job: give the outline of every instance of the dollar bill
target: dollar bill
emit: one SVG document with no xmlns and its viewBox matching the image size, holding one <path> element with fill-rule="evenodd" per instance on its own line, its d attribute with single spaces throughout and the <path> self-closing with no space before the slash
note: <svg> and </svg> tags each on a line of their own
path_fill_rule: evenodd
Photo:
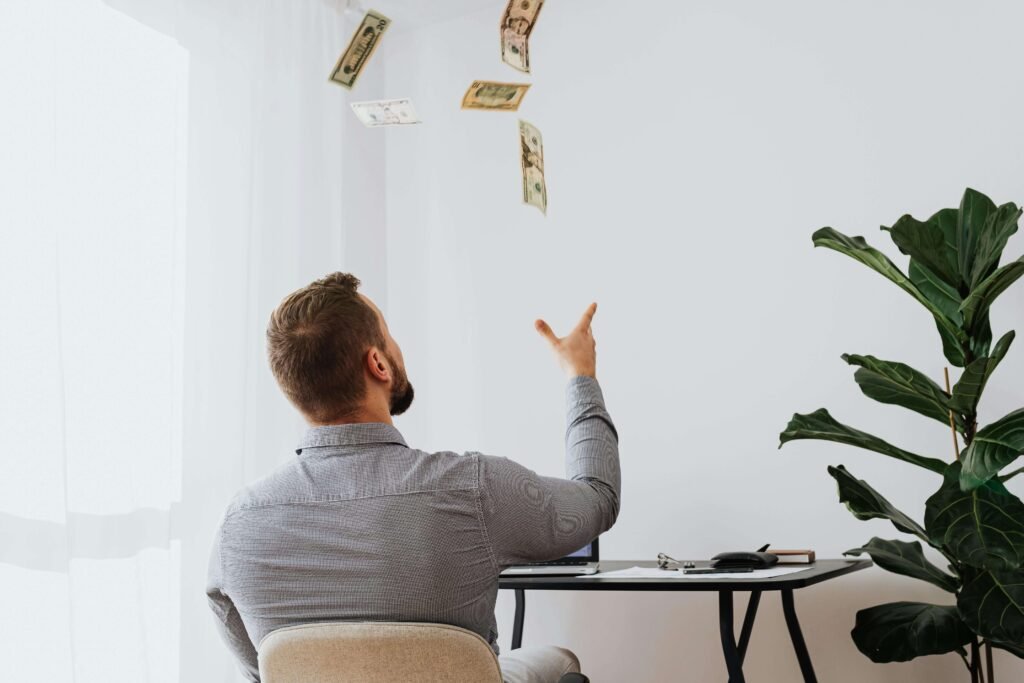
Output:
<svg viewBox="0 0 1024 683">
<path fill-rule="evenodd" d="M 540 131 L 531 123 L 519 119 L 519 130 L 521 146 L 521 160 L 523 184 L 523 202 L 538 207 L 546 216 L 547 198 L 546 182 L 544 174 L 543 143 Z"/>
<path fill-rule="evenodd" d="M 530 73 L 528 41 L 527 37 L 516 33 L 511 29 L 506 28 L 502 30 L 502 61 L 516 69 L 526 73 Z"/>
<path fill-rule="evenodd" d="M 462 109 L 474 109 L 508 111 L 516 111 L 531 84 L 523 84 L 482 81 L 474 81 L 465 93 L 462 103 Z"/>
<path fill-rule="evenodd" d="M 376 48 L 382 35 L 391 22 L 388 18 L 373 10 L 369 10 L 366 14 L 347 47 L 338 60 L 330 76 L 330 80 L 348 89 L 353 87 L 362 70 Z"/>
<path fill-rule="evenodd" d="M 509 0 L 501 22 L 501 46 L 502 60 L 514 68 L 526 72 L 530 71 L 528 48 L 528 39 L 533 29 L 544 0 Z"/>
<path fill-rule="evenodd" d="M 351 107 L 356 115 L 365 126 L 372 127 L 415 124 L 420 122 L 409 98 L 359 102 L 351 103 Z"/>
</svg>

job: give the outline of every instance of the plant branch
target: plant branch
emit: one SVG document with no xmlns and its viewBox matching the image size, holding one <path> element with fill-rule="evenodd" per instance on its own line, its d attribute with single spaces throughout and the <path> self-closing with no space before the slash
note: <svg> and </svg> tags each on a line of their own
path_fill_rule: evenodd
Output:
<svg viewBox="0 0 1024 683">
<path fill-rule="evenodd" d="M 1004 483 L 1019 474 L 1024 473 L 1024 467 L 1020 468 L 998 478 Z"/>
<path fill-rule="evenodd" d="M 971 644 L 971 663 L 972 683 L 985 683 L 983 670 L 981 665 L 979 641 L 976 637 Z"/>
<path fill-rule="evenodd" d="M 966 652 L 962 648 L 958 648 L 957 653 L 961 658 L 963 662 L 969 673 L 972 673 L 971 666 Z"/>
<path fill-rule="evenodd" d="M 943 547 L 935 545 L 929 541 L 930 546 L 935 549 L 948 560 L 957 577 L 963 582 L 963 579 L 960 570 L 960 566 L 958 560 Z"/>
<path fill-rule="evenodd" d="M 949 421 L 952 432 L 955 460 L 960 460 L 960 452 L 954 415 L 954 411 L 950 407 L 949 412 Z M 946 390 L 946 393 L 951 396 L 952 392 L 948 366 L 944 368 L 944 374 Z"/>
</svg>

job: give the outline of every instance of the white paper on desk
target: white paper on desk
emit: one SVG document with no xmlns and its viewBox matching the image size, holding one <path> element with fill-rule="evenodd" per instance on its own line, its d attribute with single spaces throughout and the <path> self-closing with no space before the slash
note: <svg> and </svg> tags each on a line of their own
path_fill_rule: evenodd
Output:
<svg viewBox="0 0 1024 683">
<path fill-rule="evenodd" d="M 580 580 L 602 578 L 692 580 L 698 579 L 713 580 L 750 579 L 761 579 L 777 577 L 808 570 L 811 566 L 801 567 L 775 567 L 747 572 L 703 574 L 685 574 L 680 571 L 634 566 L 628 569 L 604 572 L 575 577 Z"/>
</svg>

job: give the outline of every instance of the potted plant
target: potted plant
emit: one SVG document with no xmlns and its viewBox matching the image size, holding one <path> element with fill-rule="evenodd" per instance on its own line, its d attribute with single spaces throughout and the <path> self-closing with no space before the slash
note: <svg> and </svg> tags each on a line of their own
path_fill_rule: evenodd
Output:
<svg viewBox="0 0 1024 683">
<path fill-rule="evenodd" d="M 908 365 L 867 355 L 845 354 L 843 360 L 857 368 L 853 378 L 866 396 L 882 403 L 898 405 L 935 421 L 953 432 L 956 459 L 945 460 L 909 452 L 875 436 L 837 422 L 825 409 L 795 415 L 780 436 L 781 444 L 800 439 L 835 441 L 873 451 L 922 469 L 936 478 L 936 492 L 926 501 L 923 524 L 893 506 L 882 494 L 841 465 L 827 468 L 838 484 L 839 498 L 858 519 L 884 518 L 913 540 L 872 539 L 846 555 L 869 555 L 880 568 L 930 583 L 951 594 L 950 604 L 899 602 L 878 605 L 859 611 L 851 635 L 858 649 L 875 662 L 907 661 L 920 656 L 958 652 L 975 683 L 992 682 L 992 646 L 1024 658 L 1024 504 L 1004 484 L 1024 468 L 1003 473 L 1024 451 L 1024 408 L 1015 411 L 986 426 L 977 425 L 977 409 L 987 382 L 1008 351 L 1016 334 L 1011 330 L 994 342 L 988 313 L 994 300 L 1024 274 L 1024 257 L 1000 266 L 1001 255 L 1023 211 L 1011 202 L 997 206 L 984 194 L 967 188 L 958 208 L 942 209 L 923 222 L 905 214 L 885 230 L 902 253 L 910 257 L 907 273 L 860 237 L 849 237 L 827 226 L 813 233 L 813 244 L 843 253 L 884 276 L 919 302 L 934 317 L 947 361 L 963 370 L 952 389 L 946 376 L 945 387 Z M 932 563 L 923 552 L 922 543 L 932 546 L 948 563 L 948 571 Z M 989 666 L 981 666 L 984 651 Z"/>
</svg>

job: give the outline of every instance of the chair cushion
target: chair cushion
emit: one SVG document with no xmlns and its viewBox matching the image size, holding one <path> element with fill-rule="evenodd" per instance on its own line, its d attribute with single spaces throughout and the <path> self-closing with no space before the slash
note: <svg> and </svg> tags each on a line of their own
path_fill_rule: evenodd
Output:
<svg viewBox="0 0 1024 683">
<path fill-rule="evenodd" d="M 408 681 L 427 683 L 501 683 L 502 679 L 497 659 L 488 644 L 477 634 L 457 627 L 438 624 L 371 622 L 333 622 L 294 626 L 274 631 L 263 639 L 259 647 L 259 666 L 262 683 L 397 683 Z"/>
</svg>

